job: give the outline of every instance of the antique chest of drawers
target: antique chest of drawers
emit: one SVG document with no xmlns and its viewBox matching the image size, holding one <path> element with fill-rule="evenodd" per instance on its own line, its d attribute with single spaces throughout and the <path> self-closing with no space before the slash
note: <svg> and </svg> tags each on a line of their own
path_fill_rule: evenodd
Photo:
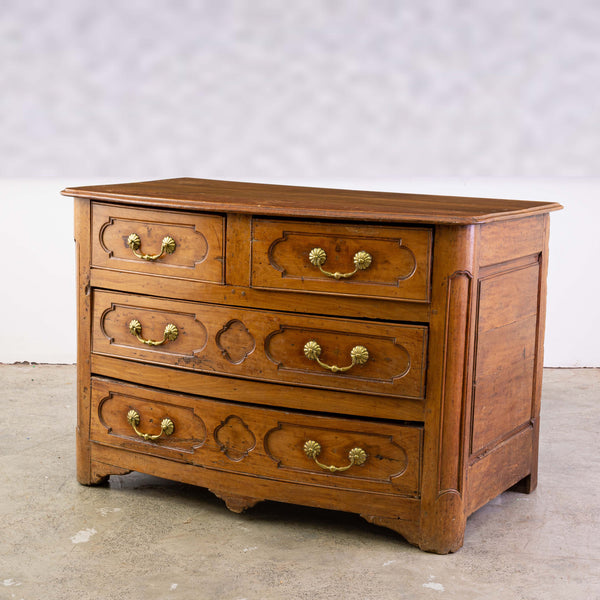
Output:
<svg viewBox="0 0 600 600">
<path fill-rule="evenodd" d="M 549 220 L 548 212 L 562 207 L 549 203 L 363 192 L 224 182 L 183 178 L 162 181 L 70 188 L 62 193 L 75 198 L 78 269 L 78 480 L 84 484 L 97 484 L 109 476 L 134 470 L 206 487 L 223 499 L 229 509 L 240 512 L 265 499 L 354 512 L 373 523 L 393 529 L 424 550 L 447 554 L 462 546 L 467 516 L 507 488 L 530 493 L 536 485 Z"/>
</svg>

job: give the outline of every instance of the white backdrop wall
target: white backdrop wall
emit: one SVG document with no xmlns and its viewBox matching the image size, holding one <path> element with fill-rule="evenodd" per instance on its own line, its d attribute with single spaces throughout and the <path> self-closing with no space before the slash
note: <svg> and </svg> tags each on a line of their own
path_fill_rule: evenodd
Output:
<svg viewBox="0 0 600 600">
<path fill-rule="evenodd" d="M 75 276 L 72 199 L 60 196 L 60 190 L 68 186 L 110 182 L 102 179 L 72 178 L 0 179 L 0 233 L 3 245 L 0 309 L 3 321 L 0 331 L 0 362 L 30 361 L 35 362 L 75 362 Z M 600 366 L 600 346 L 597 341 L 600 330 L 598 259 L 600 255 L 600 236 L 597 231 L 600 220 L 600 178 L 535 179 L 531 178 L 407 178 L 391 180 L 327 179 L 269 180 L 265 182 L 407 192 L 507 198 L 561 202 L 566 209 L 551 215 L 550 258 L 545 358 L 545 366 Z"/>
</svg>

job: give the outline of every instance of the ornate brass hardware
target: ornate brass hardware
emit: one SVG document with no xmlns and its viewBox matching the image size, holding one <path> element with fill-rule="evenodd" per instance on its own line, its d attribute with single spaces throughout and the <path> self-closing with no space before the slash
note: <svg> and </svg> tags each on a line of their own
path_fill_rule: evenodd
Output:
<svg viewBox="0 0 600 600">
<path fill-rule="evenodd" d="M 169 418 L 164 418 L 161 422 L 161 430 L 159 434 L 153 435 L 140 432 L 137 428 L 140 422 L 140 415 L 135 409 L 130 409 L 127 415 L 127 420 L 137 435 L 146 441 L 155 441 L 164 434 L 166 436 L 170 436 L 174 430 L 174 422 Z"/>
<path fill-rule="evenodd" d="M 356 447 L 350 450 L 348 454 L 348 459 L 350 460 L 350 464 L 344 467 L 328 466 L 321 463 L 317 460 L 317 458 L 321 451 L 321 446 L 317 441 L 309 440 L 305 442 L 303 449 L 305 453 L 309 458 L 313 459 L 316 464 L 323 469 L 332 472 L 342 472 L 348 470 L 354 465 L 361 465 L 365 463 L 367 459 L 367 454 L 362 448 Z"/>
<path fill-rule="evenodd" d="M 137 251 L 141 245 L 141 239 L 136 233 L 132 233 L 128 236 L 127 243 L 128 245 L 136 256 L 141 259 L 149 261 L 155 261 L 162 257 L 165 254 L 173 254 L 176 248 L 176 242 L 172 237 L 168 236 L 164 237 L 162 241 L 160 253 L 155 255 L 143 254 Z"/>
<path fill-rule="evenodd" d="M 179 333 L 177 328 L 174 324 L 170 323 L 166 325 L 163 336 L 163 339 L 159 341 L 147 340 L 141 337 L 142 329 L 141 323 L 138 320 L 134 319 L 129 324 L 129 332 L 133 335 L 141 342 L 150 346 L 158 346 L 163 344 L 168 341 L 173 341 L 177 338 Z"/>
<path fill-rule="evenodd" d="M 343 367 L 339 367 L 334 365 L 327 365 L 320 360 L 321 350 L 322 352 L 320 345 L 315 340 L 311 340 L 304 345 L 304 355 L 310 360 L 315 360 L 320 366 L 333 372 L 333 373 L 346 372 L 356 365 L 363 365 L 369 360 L 369 354 L 367 348 L 363 346 L 355 346 L 350 350 L 351 364 Z"/>
<path fill-rule="evenodd" d="M 326 263 L 327 257 L 326 251 L 319 247 L 314 247 L 309 254 L 309 260 L 311 264 L 319 268 L 322 273 L 337 280 L 344 278 L 348 278 L 354 275 L 357 271 L 369 268 L 372 262 L 372 256 L 366 251 L 359 251 L 353 256 L 353 261 L 355 268 L 352 272 L 344 273 L 337 272 L 333 273 L 327 271 L 322 268 L 322 265 Z"/>
</svg>

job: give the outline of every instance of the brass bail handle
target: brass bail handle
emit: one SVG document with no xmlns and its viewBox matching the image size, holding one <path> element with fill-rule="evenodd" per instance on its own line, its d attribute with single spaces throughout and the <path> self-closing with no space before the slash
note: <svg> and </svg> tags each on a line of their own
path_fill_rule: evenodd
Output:
<svg viewBox="0 0 600 600">
<path fill-rule="evenodd" d="M 348 454 L 349 464 L 343 467 L 337 467 L 333 465 L 328 466 L 321 463 L 317 460 L 317 458 L 321 451 L 321 446 L 318 441 L 309 440 L 305 442 L 303 449 L 307 457 L 312 459 L 321 468 L 330 472 L 342 472 L 348 470 L 354 465 L 361 465 L 365 463 L 367 459 L 367 454 L 362 448 L 356 447 L 351 449 Z"/>
<path fill-rule="evenodd" d="M 325 263 L 327 259 L 327 255 L 324 249 L 315 246 L 309 253 L 309 260 L 312 265 L 318 267 L 322 273 L 337 280 L 342 279 L 350 278 L 360 270 L 365 270 L 369 268 L 373 260 L 371 254 L 363 250 L 357 252 L 352 259 L 355 267 L 353 271 L 346 273 L 334 272 L 334 273 L 324 270 L 322 267 Z"/>
<path fill-rule="evenodd" d="M 357 365 L 363 365 L 369 360 L 369 353 L 366 347 L 360 345 L 352 348 L 350 352 L 351 364 L 346 366 L 340 367 L 333 365 L 328 365 L 322 362 L 319 357 L 320 357 L 322 350 L 318 342 L 314 340 L 309 340 L 304 346 L 304 355 L 310 360 L 314 360 L 322 367 L 334 373 L 345 372 Z"/>
<path fill-rule="evenodd" d="M 179 333 L 178 329 L 174 324 L 170 323 L 166 325 L 163 335 L 163 339 L 159 341 L 148 340 L 141 337 L 142 331 L 142 325 L 137 319 L 133 319 L 128 325 L 130 333 L 136 337 L 141 342 L 150 346 L 159 346 L 169 341 L 173 341 L 178 337 Z"/>
<path fill-rule="evenodd" d="M 171 254 L 175 252 L 176 246 L 176 242 L 170 235 L 163 238 L 160 252 L 154 255 L 144 254 L 138 251 L 141 245 L 141 239 L 137 233 L 131 233 L 128 237 L 127 244 L 131 249 L 134 255 L 141 259 L 148 261 L 156 261 L 166 254 Z"/>
<path fill-rule="evenodd" d="M 146 441 L 154 441 L 161 437 L 162 435 L 169 436 L 174 432 L 174 422 L 169 418 L 164 418 L 161 422 L 161 429 L 160 433 L 153 435 L 147 434 L 140 431 L 137 428 L 140 422 L 140 415 L 135 409 L 130 409 L 127 415 L 127 420 L 137 435 Z"/>
</svg>

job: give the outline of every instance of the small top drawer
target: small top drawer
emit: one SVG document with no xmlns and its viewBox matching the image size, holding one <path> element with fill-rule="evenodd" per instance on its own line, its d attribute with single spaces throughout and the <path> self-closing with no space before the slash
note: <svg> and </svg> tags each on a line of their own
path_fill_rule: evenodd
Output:
<svg viewBox="0 0 600 600">
<path fill-rule="evenodd" d="M 133 208 L 97 203 L 92 204 L 92 266 L 134 272 L 223 284 L 225 264 L 224 237 L 225 219 L 219 215 Z"/>
<path fill-rule="evenodd" d="M 387 298 L 428 303 L 432 237 L 432 230 L 428 228 L 388 227 L 376 225 L 302 222 L 279 220 L 254 219 L 252 239 L 252 287 L 318 293 Z"/>
</svg>

